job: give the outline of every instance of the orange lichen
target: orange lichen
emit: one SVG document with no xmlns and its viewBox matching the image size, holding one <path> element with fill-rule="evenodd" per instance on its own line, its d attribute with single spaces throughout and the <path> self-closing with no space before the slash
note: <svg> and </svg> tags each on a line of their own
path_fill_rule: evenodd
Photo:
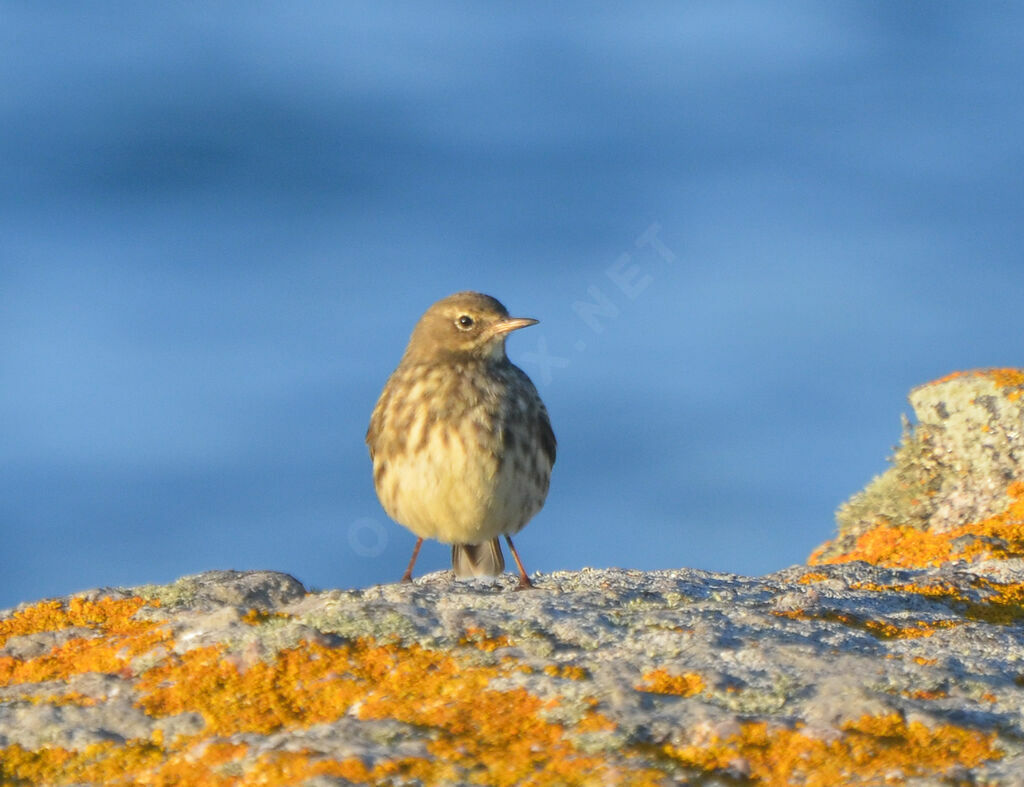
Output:
<svg viewBox="0 0 1024 787">
<path fill-rule="evenodd" d="M 850 585 L 851 590 L 886 593 L 911 593 L 942 601 L 953 599 L 966 599 L 957 587 L 946 581 L 933 581 L 926 584 L 919 584 L 911 582 L 903 583 L 879 583 L 866 581 L 864 582 L 855 582 Z"/>
<path fill-rule="evenodd" d="M 812 565 L 836 564 L 860 560 L 882 566 L 909 568 L 939 565 L 950 560 L 952 555 L 952 546 L 947 535 L 937 535 L 906 526 L 879 525 L 859 536 L 853 548 L 844 553 L 827 557 L 822 556 L 823 549 L 816 550 L 807 561 Z"/>
<path fill-rule="evenodd" d="M 289 619 L 291 616 L 285 613 L 277 612 L 272 613 L 266 610 L 251 608 L 241 617 L 241 621 L 246 624 L 255 626 L 277 619 Z"/>
<path fill-rule="evenodd" d="M 10 657 L 0 657 L 0 686 L 66 679 L 70 676 L 90 672 L 126 675 L 130 673 L 130 663 L 133 657 L 150 650 L 169 636 L 165 631 L 155 630 L 147 633 L 124 639 L 93 639 L 75 638 L 41 656 L 25 661 Z"/>
<path fill-rule="evenodd" d="M 1019 388 L 1024 387 L 1024 369 L 1010 368 L 995 368 L 988 370 L 989 375 L 998 386 L 1002 388 Z"/>
<path fill-rule="evenodd" d="M 589 672 L 585 668 L 574 665 L 564 664 L 560 665 L 551 664 L 544 666 L 544 673 L 550 676 L 574 680 L 584 680 L 589 678 Z"/>
<path fill-rule="evenodd" d="M 847 552 L 826 558 L 822 556 L 827 545 L 815 551 L 807 561 L 812 565 L 836 564 L 859 560 L 882 566 L 901 568 L 918 568 L 941 565 L 952 560 L 962 559 L 971 561 L 989 558 L 1003 559 L 1024 556 L 1024 482 L 1018 481 L 1009 485 L 1006 491 L 1011 501 L 1005 510 L 981 521 L 958 527 L 944 533 L 936 533 L 907 526 L 880 524 L 859 536 L 854 546 Z M 956 542 L 962 539 L 969 541 L 965 546 L 958 546 Z"/>
<path fill-rule="evenodd" d="M 511 672 L 519 672 L 525 674 L 531 674 L 536 671 L 529 664 L 523 663 L 513 656 L 503 656 L 499 662 L 504 670 Z"/>
<path fill-rule="evenodd" d="M 703 692 L 706 688 L 706 683 L 700 674 L 692 672 L 674 675 L 662 669 L 656 669 L 646 673 L 643 677 L 643 682 L 635 687 L 639 691 L 662 694 L 676 695 L 686 697 L 690 697 Z"/>
<path fill-rule="evenodd" d="M 307 752 L 272 752 L 253 757 L 247 745 L 190 738 L 180 739 L 167 749 L 156 741 L 133 740 L 120 745 L 111 742 L 91 745 L 77 751 L 48 747 L 38 751 L 29 751 L 16 745 L 3 750 L 0 762 L 0 783 L 51 784 L 126 784 L 172 785 L 185 784 L 215 787 L 232 787 L 245 784 L 265 784 L 282 785 L 301 784 L 317 776 L 338 777 L 356 783 L 380 783 L 411 770 L 424 761 L 411 758 L 382 762 L 369 767 L 360 759 L 355 757 L 339 760 L 313 756 Z"/>
<path fill-rule="evenodd" d="M 119 745 L 101 744 L 75 752 L 51 748 L 30 752 L 14 747 L 0 751 L 0 782 L 23 780 L 32 783 L 200 783 L 205 784 L 300 783 L 318 774 L 339 776 L 357 782 L 378 782 L 396 776 L 425 783 L 478 782 L 497 785 L 603 783 L 655 785 L 663 775 L 638 763 L 629 769 L 577 748 L 575 734 L 613 730 L 615 725 L 590 707 L 575 727 L 551 721 L 545 716 L 560 700 L 539 698 L 520 688 L 496 690 L 487 687 L 494 678 L 512 673 L 498 666 L 473 664 L 452 654 L 417 647 L 358 640 L 336 647 L 306 642 L 281 652 L 271 661 L 258 661 L 245 668 L 221 644 L 170 655 L 136 679 L 140 707 L 156 719 L 185 712 L 199 712 L 206 725 L 201 737 L 176 740 L 166 747 L 161 737 Z M 431 757 L 379 762 L 370 767 L 354 759 L 338 762 L 305 754 L 273 753 L 254 759 L 243 746 L 229 746 L 221 739 L 237 733 L 266 733 L 336 720 L 347 714 L 362 719 L 392 719 L 432 731 L 425 746 Z"/>
<path fill-rule="evenodd" d="M 1024 619 L 1024 583 L 997 583 L 980 577 L 975 580 L 975 585 L 990 594 L 981 601 L 967 601 L 963 606 L 963 615 L 970 619 L 1000 625 L 1014 625 Z"/>
<path fill-rule="evenodd" d="M 511 646 L 511 641 L 506 635 L 490 636 L 485 628 L 477 627 L 467 627 L 464 635 L 459 641 L 459 645 L 470 645 L 478 649 L 486 652 L 490 652 L 500 648 Z"/>
<path fill-rule="evenodd" d="M 76 691 L 70 691 L 58 694 L 22 694 L 18 696 L 19 700 L 29 702 L 33 704 L 45 704 L 61 706 L 93 707 L 107 700 L 107 696 L 97 697 L 83 694 Z"/>
<path fill-rule="evenodd" d="M 948 605 L 968 620 L 991 623 L 998 625 L 1012 625 L 1024 619 L 1024 583 L 997 583 L 982 577 L 976 577 L 971 583 L 985 595 L 979 600 L 975 600 L 961 590 L 948 583 L 936 582 L 923 585 L 912 583 L 881 584 L 868 582 L 851 584 L 852 589 L 889 593 L 896 592 L 921 595 Z"/>
<path fill-rule="evenodd" d="M 435 731 L 427 746 L 434 759 L 415 766 L 413 774 L 426 782 L 473 780 L 478 777 L 491 784 L 558 783 L 577 773 L 593 773 L 596 780 L 608 765 L 602 758 L 579 752 L 563 726 L 546 720 L 542 714 L 551 704 L 522 689 L 489 690 L 488 683 L 503 673 L 500 667 L 473 665 L 448 654 L 415 646 L 382 645 L 370 640 L 358 640 L 335 648 L 309 643 L 281 651 L 272 663 L 257 662 L 243 671 L 226 657 L 222 646 L 194 649 L 148 671 L 139 678 L 140 704 L 151 716 L 161 717 L 189 711 L 201 713 L 210 735 L 228 735 L 239 732 L 269 733 L 282 728 L 302 727 L 352 714 L 363 719 L 394 719 Z"/>
<path fill-rule="evenodd" d="M 59 601 L 46 601 L 25 609 L 0 622 L 0 636 L 3 642 L 13 636 L 76 628 L 88 629 L 93 636 L 75 637 L 52 648 L 49 652 L 27 660 L 5 656 L 0 658 L 0 686 L 66 679 L 70 676 L 90 672 L 127 675 L 133 658 L 170 639 L 170 635 L 160 622 L 134 619 L 134 614 L 145 604 L 157 605 L 139 598 L 117 600 L 108 598 L 92 602 L 77 597 L 64 604 Z"/>
<path fill-rule="evenodd" d="M 824 620 L 863 630 L 883 640 L 894 639 L 913 639 L 933 636 L 937 631 L 956 627 L 963 624 L 955 620 L 915 621 L 900 625 L 890 622 L 862 618 L 858 616 L 833 610 L 817 611 L 801 610 L 773 611 L 776 616 L 799 620 Z"/>
<path fill-rule="evenodd" d="M 901 692 L 902 696 L 912 699 L 925 700 L 933 700 L 946 698 L 950 695 L 942 689 L 932 690 L 918 689 L 920 690 L 907 690 Z"/>
<path fill-rule="evenodd" d="M 586 699 L 590 705 L 590 707 L 575 726 L 574 731 L 582 733 L 605 732 L 611 732 L 617 729 L 617 724 L 607 716 L 597 711 L 596 707 L 600 704 L 596 698 L 591 697 Z"/>
<path fill-rule="evenodd" d="M 987 368 L 954 372 L 931 383 L 928 385 L 938 385 L 958 378 L 971 376 L 989 378 L 998 387 L 1005 391 L 1008 399 L 1015 400 L 1020 397 L 1024 388 L 1024 369 L 1006 367 L 1002 368 Z M 1013 389 L 1007 393 L 1005 389 Z"/>
<path fill-rule="evenodd" d="M 75 752 L 51 747 L 32 752 L 15 745 L 0 751 L 0 779 L 3 783 L 94 784 L 215 785 L 267 784 L 282 785 L 300 784 L 317 776 L 332 776 L 360 784 L 418 780 L 425 784 L 460 782 L 495 784 L 571 785 L 609 783 L 651 786 L 664 783 L 664 773 L 650 769 L 628 771 L 607 767 L 594 757 L 591 768 L 566 768 L 562 762 L 525 770 L 510 758 L 492 768 L 486 762 L 470 763 L 465 754 L 452 761 L 408 757 L 369 764 L 358 758 L 335 760 L 307 752 L 270 752 L 254 757 L 247 745 L 183 736 L 167 747 L 156 735 L 153 740 L 134 740 L 123 744 L 99 743 Z M 806 735 L 798 729 L 769 728 L 765 723 L 745 723 L 737 734 L 688 746 L 664 745 L 659 751 L 677 765 L 708 775 L 741 765 L 753 784 L 775 785 L 798 783 L 813 787 L 840 784 L 902 783 L 906 778 L 941 777 L 957 766 L 973 767 L 1004 756 L 995 745 L 995 735 L 949 725 L 932 728 L 892 716 L 866 716 L 843 725 L 839 738 L 828 741 Z M 580 723 L 580 731 L 612 730 L 615 726 L 595 712 L 587 724 Z"/>
<path fill-rule="evenodd" d="M 164 751 L 152 742 L 132 741 L 121 745 L 110 742 L 93 744 L 75 751 L 47 746 L 37 751 L 28 750 L 16 745 L 0 750 L 0 783 L 7 784 L 106 784 L 127 783 L 126 773 L 144 773 L 160 765 L 164 758 Z"/>
<path fill-rule="evenodd" d="M 112 634 L 127 635 L 147 631 L 153 627 L 153 622 L 136 620 L 132 617 L 145 605 L 157 607 L 160 603 L 154 600 L 148 601 L 138 597 L 123 599 L 104 598 L 96 601 L 75 597 L 65 603 L 59 600 L 42 601 L 14 613 L 10 618 L 0 619 L 0 648 L 13 636 L 26 635 L 44 632 L 53 632 L 72 627 L 88 628 L 99 634 Z"/>
<path fill-rule="evenodd" d="M 895 771 L 916 776 L 944 773 L 953 763 L 969 767 L 1001 756 L 989 735 L 948 725 L 931 730 L 890 717 L 867 717 L 844 727 L 840 739 L 827 743 L 791 730 L 769 730 L 764 724 L 745 724 L 738 735 L 697 746 L 658 748 L 660 768 L 649 765 L 652 746 L 622 745 L 613 754 L 597 747 L 618 729 L 615 720 L 598 711 L 599 699 L 588 697 L 537 696 L 524 688 L 508 688 L 511 679 L 530 668 L 509 656 L 484 657 L 461 648 L 444 651 L 359 638 L 334 646 L 308 640 L 272 655 L 254 655 L 218 644 L 175 653 L 168 628 L 161 622 L 135 619 L 143 600 L 43 602 L 0 622 L 2 637 L 77 627 L 86 632 L 32 659 L 0 659 L 0 681 L 24 686 L 95 670 L 123 675 L 137 694 L 139 707 L 155 720 L 183 713 L 197 713 L 205 722 L 201 734 L 167 739 L 157 728 L 150 738 L 98 743 L 72 751 L 48 745 L 33 751 L 14 745 L 0 750 L 0 784 L 299 785 L 321 776 L 361 783 L 584 785 L 610 783 L 651 787 L 676 777 L 681 766 L 711 774 L 742 760 L 753 782 L 823 784 L 818 774 L 851 773 L 866 783 L 878 783 Z M 268 751 L 225 739 L 241 733 L 262 734 L 298 729 L 346 717 L 363 720 L 392 720 L 419 731 L 426 756 L 388 757 L 386 745 L 377 757 L 335 759 L 312 751 Z M 694 672 L 675 676 L 662 669 L 646 673 L 638 690 L 690 697 L 705 690 L 704 678 Z M 108 699 L 46 687 L 28 700 L 89 706 Z M 505 646 L 508 641 L 471 627 L 461 645 L 486 651 Z M 543 667 L 544 675 L 582 681 L 590 676 L 583 667 L 568 664 Z M 990 584 L 982 589 L 992 598 L 1019 605 L 1020 588 Z M 260 623 L 274 616 L 255 613 L 250 622 Z M 134 676 L 131 665 L 152 665 Z M 893 625 L 860 620 L 861 627 Z"/>
<path fill-rule="evenodd" d="M 868 631 L 881 639 L 910 639 L 931 637 L 939 631 L 949 629 L 960 625 L 959 621 L 949 620 L 925 621 L 914 621 L 907 625 L 898 625 L 883 621 L 866 620 L 862 623 Z"/>
<path fill-rule="evenodd" d="M 842 736 L 829 741 L 809 736 L 796 729 L 770 728 L 764 723 L 745 723 L 737 734 L 698 745 L 663 747 L 663 753 L 687 767 L 706 772 L 722 771 L 740 764 L 751 782 L 778 786 L 797 783 L 810 787 L 831 787 L 836 784 L 869 785 L 903 783 L 908 777 L 938 777 L 958 766 L 973 767 L 986 761 L 999 759 L 1004 755 L 995 745 L 995 735 L 949 725 L 930 728 L 918 722 L 906 723 L 897 713 L 886 716 L 866 716 L 842 725 Z"/>
<path fill-rule="evenodd" d="M 829 579 L 828 575 L 820 572 L 808 572 L 801 576 L 798 581 L 801 584 L 808 584 L 820 582 Z"/>
</svg>

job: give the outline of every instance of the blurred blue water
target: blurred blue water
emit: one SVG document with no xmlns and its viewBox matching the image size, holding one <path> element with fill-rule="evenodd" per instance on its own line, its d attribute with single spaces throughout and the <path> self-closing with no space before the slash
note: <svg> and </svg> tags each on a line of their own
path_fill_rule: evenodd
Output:
<svg viewBox="0 0 1024 787">
<path fill-rule="evenodd" d="M 669 3 L 596 10 L 588 5 L 193 4 L 5 2 L 0 14 L 0 606 L 94 586 L 163 581 L 209 568 L 275 568 L 322 588 L 393 581 L 404 568 L 414 538 L 385 517 L 374 497 L 363 436 L 370 410 L 418 315 L 436 298 L 467 287 L 492 293 L 516 313 L 543 321 L 509 341 L 510 355 L 539 383 L 561 444 L 549 504 L 517 541 L 528 569 L 689 566 L 756 574 L 798 562 L 832 533 L 834 508 L 884 467 L 910 387 L 959 368 L 1024 364 L 1021 339 L 1024 82 L 1024 9 L 1012 4 Z M 592 330 L 573 305 L 594 300 L 594 287 L 616 312 Z M 445 567 L 447 550 L 435 544 L 421 555 L 421 571 Z M 611 268 L 645 289 L 630 296 L 607 275 Z M 655 225 L 662 251 L 636 240 Z"/>
</svg>

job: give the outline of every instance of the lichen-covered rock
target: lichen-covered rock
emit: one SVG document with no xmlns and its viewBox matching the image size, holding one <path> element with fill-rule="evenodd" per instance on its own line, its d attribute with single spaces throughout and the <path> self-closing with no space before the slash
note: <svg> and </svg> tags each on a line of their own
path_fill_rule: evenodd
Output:
<svg viewBox="0 0 1024 787">
<path fill-rule="evenodd" d="M 536 591 L 513 592 L 515 580 L 456 582 L 444 571 L 409 584 L 297 594 L 298 582 L 281 574 L 212 572 L 166 586 L 93 592 L 0 612 L 0 784 L 417 784 L 557 785 L 782 784 L 1011 783 L 1024 768 L 1024 560 L 1006 560 L 899 571 L 861 563 L 787 570 L 757 579 L 689 570 L 661 571 L 588 570 L 536 577 Z"/>
<path fill-rule="evenodd" d="M 838 536 L 818 549 L 810 558 L 811 565 L 860 560 L 895 567 L 922 567 L 954 560 L 976 561 L 994 557 L 1024 557 L 1024 369 L 987 369 L 955 374 L 915 389 L 909 395 L 918 423 L 912 427 L 904 421 L 904 433 L 892 459 L 892 466 L 844 504 L 837 513 Z"/>
<path fill-rule="evenodd" d="M 514 578 L 458 583 L 445 571 L 410 584 L 310 593 L 293 577 L 273 572 L 208 572 L 164 586 L 106 588 L 0 611 L 0 784 L 303 785 L 579 785 L 762 784 L 767 785 L 1024 784 L 1024 371 L 1002 369 L 954 375 L 911 392 L 919 423 L 906 429 L 892 468 L 840 510 L 840 535 L 811 558 L 817 568 L 795 567 L 757 579 L 689 570 L 661 571 L 587 570 L 536 577 L 536 591 L 514 592 Z"/>
</svg>

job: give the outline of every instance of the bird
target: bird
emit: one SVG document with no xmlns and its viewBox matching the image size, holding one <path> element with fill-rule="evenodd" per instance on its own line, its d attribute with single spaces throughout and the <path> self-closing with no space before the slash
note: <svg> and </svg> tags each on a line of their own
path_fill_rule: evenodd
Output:
<svg viewBox="0 0 1024 787">
<path fill-rule="evenodd" d="M 546 408 L 529 376 L 507 358 L 505 345 L 508 334 L 539 322 L 531 318 L 513 318 L 498 299 L 478 292 L 466 291 L 447 296 L 430 306 L 416 324 L 398 365 L 387 381 L 373 411 L 365 438 L 372 462 L 375 492 L 388 515 L 418 537 L 402 581 L 409 582 L 421 545 L 428 538 L 452 545 L 452 567 L 456 578 L 501 575 L 505 566 L 499 537 L 504 535 L 519 571 L 519 590 L 533 587 L 512 540 L 545 504 L 556 454 L 556 440 Z"/>
</svg>

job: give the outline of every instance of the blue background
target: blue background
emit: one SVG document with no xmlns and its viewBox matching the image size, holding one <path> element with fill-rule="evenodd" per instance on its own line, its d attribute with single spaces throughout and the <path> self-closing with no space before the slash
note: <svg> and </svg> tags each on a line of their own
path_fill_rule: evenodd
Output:
<svg viewBox="0 0 1024 787">
<path fill-rule="evenodd" d="M 408 560 L 414 537 L 388 520 L 375 499 L 363 436 L 371 409 L 419 314 L 436 299 L 463 288 L 493 293 L 516 314 L 543 321 L 509 339 L 509 355 L 535 379 L 550 411 L 561 449 L 547 506 L 516 541 L 528 569 L 695 567 L 758 574 L 799 562 L 834 532 L 834 508 L 885 467 L 911 387 L 960 368 L 1023 364 L 1020 319 L 1024 282 L 1024 9 L 1011 3 L 799 3 L 577 4 L 95 3 L 1 2 L 0 18 L 0 606 L 96 586 L 161 582 L 210 568 L 273 568 L 321 588 L 395 581 Z M 421 554 L 419 573 L 447 567 L 447 549 L 434 543 Z M 606 301 L 598 332 L 579 315 L 579 302 Z M 637 242 L 649 230 L 663 246 Z"/>
</svg>

